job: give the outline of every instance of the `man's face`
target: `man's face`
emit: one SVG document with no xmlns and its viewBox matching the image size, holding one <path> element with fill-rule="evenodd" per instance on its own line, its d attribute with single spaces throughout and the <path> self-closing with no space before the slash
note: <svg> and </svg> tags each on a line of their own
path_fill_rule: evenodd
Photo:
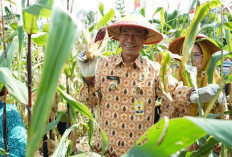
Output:
<svg viewBox="0 0 232 157">
<path fill-rule="evenodd" d="M 129 26 L 125 26 L 121 27 L 121 30 L 119 39 L 120 45 L 122 49 L 122 53 L 126 55 L 133 56 L 137 56 L 142 48 L 143 44 L 147 37 L 147 34 L 145 33 L 145 29 L 137 27 Z"/>
</svg>

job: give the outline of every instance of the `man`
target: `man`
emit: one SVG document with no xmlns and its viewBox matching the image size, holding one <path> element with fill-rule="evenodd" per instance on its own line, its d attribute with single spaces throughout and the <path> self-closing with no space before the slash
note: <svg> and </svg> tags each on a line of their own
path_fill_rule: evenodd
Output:
<svg viewBox="0 0 232 157">
<path fill-rule="evenodd" d="M 190 96 L 191 95 L 192 101 L 197 101 L 197 95 L 192 88 L 186 87 L 184 86 L 171 76 L 167 76 L 168 88 L 173 100 L 172 100 L 162 91 L 160 79 L 160 65 L 141 56 L 139 52 L 144 44 L 154 44 L 160 42 L 163 38 L 161 34 L 157 32 L 155 28 L 143 17 L 137 14 L 131 14 L 124 17 L 107 28 L 109 35 L 113 37 L 113 39 L 118 40 L 122 49 L 121 55 L 112 56 L 108 58 L 101 58 L 97 63 L 97 59 L 91 60 L 83 60 L 84 56 L 84 50 L 79 56 L 79 65 L 84 78 L 84 86 L 81 92 L 83 102 L 90 107 L 100 106 L 100 114 L 97 120 L 103 130 L 105 131 L 108 138 L 108 148 L 104 155 L 108 156 L 112 156 L 116 157 L 121 155 L 128 151 L 131 147 L 146 130 L 154 124 L 154 112 L 156 97 L 157 96 L 163 99 L 167 99 L 173 103 L 179 102 L 191 103 Z M 100 133 L 97 133 L 95 140 L 95 150 L 100 153 L 102 148 L 101 145 L 102 142 Z M 213 91 L 219 89 L 216 86 L 215 89 L 211 89 L 206 94 L 209 99 L 214 95 Z"/>
</svg>

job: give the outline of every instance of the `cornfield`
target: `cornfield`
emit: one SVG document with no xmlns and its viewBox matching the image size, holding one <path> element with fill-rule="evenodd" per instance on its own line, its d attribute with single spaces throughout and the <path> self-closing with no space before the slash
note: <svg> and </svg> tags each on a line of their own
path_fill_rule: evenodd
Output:
<svg viewBox="0 0 232 157">
<path fill-rule="evenodd" d="M 93 145 L 94 127 L 98 125 L 95 119 L 94 110 L 89 109 L 80 101 L 79 94 L 82 84 L 82 75 L 78 66 L 76 56 L 84 49 L 88 42 L 84 39 L 86 31 L 92 38 L 98 30 L 111 24 L 125 15 L 125 8 L 120 0 L 116 1 L 116 7 L 105 12 L 103 3 L 99 4 L 98 13 L 91 11 L 87 13 L 81 12 L 74 13 L 71 1 L 54 0 L 39 0 L 30 5 L 29 1 L 22 0 L 20 14 L 13 13 L 10 7 L 17 4 L 10 0 L 6 2 L 1 0 L 0 47 L 0 87 L 5 86 L 8 93 L 6 103 L 15 104 L 22 116 L 27 132 L 28 138 L 26 156 L 30 157 L 43 155 L 43 137 L 47 137 L 49 155 L 56 157 L 65 156 L 92 156 L 91 150 Z M 210 41 L 219 47 L 222 51 L 212 56 L 210 65 L 208 69 L 209 77 L 209 83 L 213 76 L 211 72 L 217 67 L 221 73 L 222 79 L 220 89 L 205 113 L 200 113 L 198 117 L 184 117 L 171 119 L 163 118 L 146 132 L 123 157 L 150 157 L 154 156 L 161 157 L 167 157 L 179 151 L 179 156 L 189 156 L 193 157 L 206 156 L 218 156 L 212 152 L 215 145 L 221 144 L 221 157 L 232 157 L 232 124 L 231 120 L 232 114 L 232 95 L 224 104 L 228 108 L 223 108 L 223 114 L 219 120 L 214 118 L 218 116 L 209 113 L 221 90 L 225 95 L 224 86 L 232 81 L 231 67 L 226 75 L 222 75 L 223 68 L 222 64 L 225 58 L 232 58 L 232 5 L 231 1 L 213 0 L 201 4 L 199 0 L 193 0 L 188 12 L 181 14 L 176 10 L 170 14 L 162 7 L 156 9 L 149 21 L 163 34 L 164 39 L 160 44 L 145 46 L 141 54 L 153 61 L 157 53 L 164 53 L 166 62 L 162 62 L 162 67 L 167 70 L 167 66 L 172 68 L 173 59 L 168 50 L 168 44 L 177 37 L 186 36 L 189 42 L 184 43 L 182 61 L 181 66 L 185 66 L 190 55 L 197 34 L 203 34 L 209 37 Z M 106 57 L 118 54 L 122 51 L 118 43 L 110 38 L 102 55 Z M 195 151 L 185 149 L 197 141 L 201 146 Z M 65 123 L 63 135 L 59 134 L 57 125 L 61 122 Z M 107 148 L 107 137 L 102 129 L 103 147 Z M 136 10 L 146 18 L 145 6 Z M 190 80 L 191 69 L 186 69 L 186 78 Z M 8 156 L 5 150 L 0 147 L 0 155 Z M 194 18 L 190 17 L 191 8 L 195 8 Z M 101 17 L 98 21 L 94 20 L 96 13 Z M 139 145 L 144 139 L 148 139 L 145 144 Z M 166 72 L 165 70 L 160 77 L 165 78 Z M 12 4 L 3 8 L 3 3 Z M 156 20 L 155 15 L 161 17 Z"/>
</svg>

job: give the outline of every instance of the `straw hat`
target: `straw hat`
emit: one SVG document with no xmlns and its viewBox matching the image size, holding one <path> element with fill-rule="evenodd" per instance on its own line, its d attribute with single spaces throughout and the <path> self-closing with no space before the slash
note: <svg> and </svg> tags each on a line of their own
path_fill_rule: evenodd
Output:
<svg viewBox="0 0 232 157">
<path fill-rule="evenodd" d="M 163 38 L 163 36 L 156 30 L 152 24 L 141 15 L 137 13 L 138 14 L 134 13 L 125 16 L 118 21 L 107 27 L 109 35 L 113 37 L 113 39 L 118 40 L 119 40 L 120 32 L 120 27 L 125 26 L 134 26 L 147 29 L 148 31 L 148 37 L 144 44 L 152 44 L 159 43 Z"/>
<path fill-rule="evenodd" d="M 177 54 L 181 55 L 181 53 L 185 37 L 181 37 L 177 38 L 170 43 L 169 47 L 169 51 L 175 54 Z M 210 41 L 208 40 L 201 40 L 203 41 L 199 41 L 197 42 L 201 45 L 207 45 L 207 46 L 210 50 L 211 54 L 212 54 L 220 50 L 220 48 L 218 47 Z M 204 38 L 206 39 L 207 37 L 200 35 L 199 34 L 196 38 L 196 40 L 200 39 L 204 39 Z"/>
</svg>

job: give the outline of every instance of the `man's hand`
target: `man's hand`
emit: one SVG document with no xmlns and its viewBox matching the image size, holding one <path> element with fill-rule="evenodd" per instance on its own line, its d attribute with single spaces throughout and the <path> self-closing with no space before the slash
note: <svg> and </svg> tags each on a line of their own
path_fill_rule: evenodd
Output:
<svg viewBox="0 0 232 157">
<path fill-rule="evenodd" d="M 80 69 L 83 76 L 84 77 L 93 77 L 95 74 L 96 66 L 97 62 L 97 58 L 95 57 L 94 56 L 93 60 L 91 60 L 87 59 L 85 51 L 87 50 L 85 49 L 78 55 L 77 60 L 78 58 L 78 64 Z"/>
<path fill-rule="evenodd" d="M 217 92 L 220 88 L 220 86 L 216 84 L 209 84 L 208 86 L 204 87 L 198 89 L 198 94 L 197 91 L 193 91 L 190 96 L 190 99 L 192 103 L 197 103 L 197 100 L 200 99 L 200 102 L 203 103 L 207 102 L 213 99 L 213 98 L 216 94 Z M 217 99 L 222 99 L 220 98 L 219 98 Z M 220 95 L 222 96 L 221 93 Z"/>
</svg>

